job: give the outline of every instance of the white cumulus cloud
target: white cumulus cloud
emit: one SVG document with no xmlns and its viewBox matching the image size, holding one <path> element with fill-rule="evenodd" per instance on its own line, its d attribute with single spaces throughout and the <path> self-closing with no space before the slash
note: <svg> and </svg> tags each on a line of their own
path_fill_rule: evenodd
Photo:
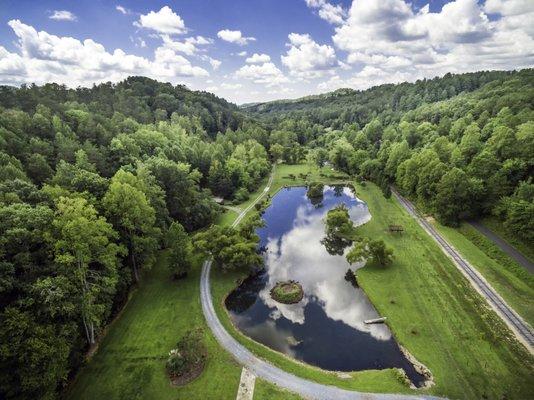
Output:
<svg viewBox="0 0 534 400">
<path fill-rule="evenodd" d="M 210 64 L 211 65 L 213 70 L 217 70 L 220 66 L 222 63 L 221 61 L 210 57 L 208 57 L 208 60 Z"/>
<path fill-rule="evenodd" d="M 186 77 L 197 77 L 210 75 L 205 69 L 192 65 L 189 60 L 178 54 L 172 49 L 164 45 L 157 47 L 152 60 L 142 57 L 125 53 L 122 49 L 116 49 L 112 52 L 107 52 L 103 45 L 90 39 L 81 41 L 71 37 L 59 37 L 36 29 L 17 20 L 12 20 L 7 23 L 13 30 L 17 38 L 17 52 L 10 52 L 0 45 L 0 83 L 9 84 L 58 82 L 73 86 L 82 85 L 86 86 L 96 82 L 111 81 L 117 81 L 132 75 L 142 75 L 152 77 L 156 79 L 179 82 Z"/>
<path fill-rule="evenodd" d="M 193 55 L 200 51 L 200 47 L 208 45 L 213 43 L 212 39 L 202 36 L 190 37 L 186 38 L 182 41 L 173 40 L 169 35 L 161 35 L 164 45 L 178 52 L 183 53 L 187 55 Z"/>
<path fill-rule="evenodd" d="M 343 23 L 344 19 L 345 19 L 347 14 L 345 9 L 340 5 L 334 5 L 330 3 L 325 0 L 305 0 L 308 7 L 313 9 L 317 9 L 319 17 L 323 19 L 332 24 L 337 25 Z"/>
<path fill-rule="evenodd" d="M 302 34 L 292 33 L 288 35 L 290 48 L 285 55 L 281 57 L 282 63 L 289 69 L 291 74 L 301 78 L 316 78 L 322 76 L 327 72 L 338 66 L 336 55 L 334 49 L 328 45 L 320 45 L 313 40 L 308 34 Z"/>
<path fill-rule="evenodd" d="M 116 5 L 115 9 L 121 13 L 125 15 L 131 14 L 131 12 L 130 10 L 126 8 L 121 5 Z"/>
<path fill-rule="evenodd" d="M 76 21 L 77 19 L 76 15 L 69 11 L 65 10 L 55 10 L 49 17 L 49 18 L 54 20 L 71 21 Z"/>
<path fill-rule="evenodd" d="M 235 72 L 235 77 L 239 79 L 246 79 L 258 84 L 262 84 L 268 87 L 279 85 L 283 83 L 287 83 L 289 80 L 275 64 L 270 62 L 259 65 L 257 64 L 252 64 L 243 66 Z"/>
<path fill-rule="evenodd" d="M 162 34 L 182 34 L 188 32 L 183 19 L 178 15 L 168 6 L 164 6 L 158 12 L 152 11 L 145 15 L 140 15 L 139 20 L 133 23 L 136 27 L 152 30 Z"/>
<path fill-rule="evenodd" d="M 265 63 L 271 61 L 271 60 L 270 56 L 266 54 L 261 54 L 255 53 L 250 57 L 249 57 L 244 61 L 248 64 L 260 64 Z"/>
<path fill-rule="evenodd" d="M 332 39 L 336 47 L 347 54 L 346 61 L 357 71 L 347 78 L 333 77 L 321 84 L 320 90 L 332 89 L 339 85 L 362 88 L 386 82 L 413 81 L 421 78 L 442 75 L 448 72 L 459 73 L 490 69 L 514 69 L 532 66 L 534 61 L 534 2 L 529 0 L 488 0 L 482 4 L 474 0 L 454 0 L 444 5 L 439 11 L 430 12 L 428 5 L 416 11 L 406 0 L 372 0 L 360 1 L 354 0 L 346 18 L 336 29 Z"/>
<path fill-rule="evenodd" d="M 218 32 L 217 35 L 222 40 L 240 45 L 244 45 L 248 44 L 248 42 L 257 40 L 253 37 L 247 37 L 243 36 L 241 31 L 225 29 Z"/>
</svg>

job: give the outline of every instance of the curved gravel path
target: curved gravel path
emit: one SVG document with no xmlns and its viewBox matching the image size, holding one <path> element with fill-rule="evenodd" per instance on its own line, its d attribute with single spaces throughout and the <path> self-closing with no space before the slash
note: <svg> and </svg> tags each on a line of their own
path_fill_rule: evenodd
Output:
<svg viewBox="0 0 534 400">
<path fill-rule="evenodd" d="M 212 262 L 208 260 L 203 265 L 200 284 L 200 289 L 202 309 L 208 325 L 221 346 L 233 355 L 236 360 L 251 371 L 257 376 L 269 382 L 296 393 L 307 399 L 320 400 L 398 400 L 431 399 L 438 399 L 436 397 L 421 395 L 381 394 L 371 393 L 363 393 L 342 389 L 334 386 L 324 385 L 295 376 L 257 357 L 237 341 L 227 332 L 216 314 L 213 304 L 210 289 L 210 271 Z M 274 175 L 274 167 L 267 187 L 248 207 L 244 209 L 235 221 L 233 226 L 237 225 L 251 208 L 269 191 Z"/>
<path fill-rule="evenodd" d="M 520 342 L 532 353 L 534 353 L 534 332 L 528 323 L 527 323 L 510 307 L 477 270 L 468 263 L 437 231 L 426 219 L 420 216 L 413 204 L 402 196 L 396 191 L 392 189 L 392 192 L 401 204 L 408 212 L 438 244 L 444 253 L 452 259 L 454 263 L 467 278 L 474 288 L 486 299 L 487 303 L 491 306 L 510 328 Z"/>
</svg>

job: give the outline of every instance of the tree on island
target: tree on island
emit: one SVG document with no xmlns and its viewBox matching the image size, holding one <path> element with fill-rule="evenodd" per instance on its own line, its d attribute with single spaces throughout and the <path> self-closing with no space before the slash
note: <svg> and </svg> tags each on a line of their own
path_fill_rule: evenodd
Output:
<svg viewBox="0 0 534 400">
<path fill-rule="evenodd" d="M 308 187 L 307 196 L 312 204 L 312 205 L 316 206 L 320 206 L 323 200 L 323 196 L 324 184 L 319 182 L 313 182 L 308 185 Z"/>
<path fill-rule="evenodd" d="M 325 222 L 326 226 L 326 235 L 333 235 L 341 238 L 350 239 L 353 234 L 354 227 L 348 212 L 348 208 L 343 204 L 340 204 L 329 211 L 328 211 Z"/>
<path fill-rule="evenodd" d="M 347 207 L 343 204 L 339 204 L 338 206 L 328 211 L 325 222 L 325 237 L 320 241 L 325 247 L 328 253 L 332 255 L 343 255 L 346 248 L 352 244 L 354 233 L 354 228 L 349 216 Z"/>
</svg>

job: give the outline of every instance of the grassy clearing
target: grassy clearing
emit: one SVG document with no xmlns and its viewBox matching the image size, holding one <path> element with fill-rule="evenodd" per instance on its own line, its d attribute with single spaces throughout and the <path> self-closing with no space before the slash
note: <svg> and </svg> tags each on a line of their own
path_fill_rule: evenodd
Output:
<svg viewBox="0 0 534 400">
<path fill-rule="evenodd" d="M 375 185 L 369 184 L 364 187 L 357 185 L 357 193 L 369 206 L 373 220 L 358 229 L 363 235 L 375 238 L 382 238 L 394 250 L 395 260 L 390 268 L 370 266 L 358 271 L 358 281 L 381 314 L 388 317 L 388 322 L 400 343 L 422 362 L 430 368 L 436 380 L 436 386 L 432 388 L 431 393 L 456 398 L 527 398 L 534 388 L 531 377 L 534 370 L 532 356 L 512 337 L 510 332 L 494 312 L 489 310 L 484 301 L 471 287 L 464 277 L 431 239 L 394 199 L 386 200 Z M 402 225 L 406 231 L 402 234 L 386 233 L 389 224 Z"/>
<path fill-rule="evenodd" d="M 533 358 L 513 337 L 502 321 L 489 309 L 463 276 L 430 238 L 396 201 L 384 198 L 376 185 L 368 184 L 364 186 L 356 185 L 358 196 L 369 205 L 373 219 L 357 230 L 363 235 L 374 238 L 381 238 L 393 249 L 396 257 L 393 265 L 386 269 L 370 265 L 358 272 L 358 280 L 381 315 L 388 317 L 388 322 L 398 341 L 431 370 L 437 383 L 427 393 L 455 398 L 528 398 L 534 389 L 531 377 L 534 371 Z M 341 379 L 336 375 L 296 362 L 253 341 L 238 332 L 232 325 L 223 305 L 223 299 L 242 275 L 236 272 L 224 274 L 218 271 L 213 271 L 212 290 L 216 311 L 228 331 L 238 340 L 259 356 L 299 376 L 319 382 L 349 389 L 373 392 L 411 392 L 400 383 L 394 370 L 366 371 L 351 374 L 351 379 Z M 309 171 L 310 167 L 303 165 L 291 166 L 279 165 L 270 193 L 286 185 L 303 184 L 297 174 Z M 386 233 L 389 224 L 402 225 L 406 231 L 402 234 Z M 328 178 L 320 177 L 318 169 L 313 169 L 310 180 L 328 182 Z M 298 177 L 294 180 L 287 178 L 290 172 Z"/>
<path fill-rule="evenodd" d="M 224 226 L 229 225 L 234 221 L 238 214 L 234 211 L 229 209 L 224 209 L 224 212 L 219 215 L 215 223 L 218 225 L 220 225 Z"/>
<path fill-rule="evenodd" d="M 487 280 L 512 308 L 517 312 L 530 324 L 534 325 L 534 276 L 518 264 L 491 241 L 468 224 L 463 224 L 457 229 L 448 227 L 435 223 L 436 227 L 445 237 Z"/>
<path fill-rule="evenodd" d="M 281 388 L 266 381 L 260 379 L 256 379 L 255 383 L 254 396 L 254 400 L 301 400 L 302 398 L 296 394 L 287 391 Z"/>
<path fill-rule="evenodd" d="M 98 351 L 91 360 L 80 372 L 72 387 L 65 397 L 69 399 L 81 400 L 106 399 L 110 400 L 155 399 L 161 400 L 168 399 L 235 399 L 242 368 L 218 345 L 205 323 L 200 304 L 199 289 L 200 265 L 195 268 L 187 279 L 179 281 L 170 280 L 164 252 L 157 263 L 146 275 L 121 316 L 109 328 L 109 332 L 102 342 Z M 202 327 L 204 331 L 204 339 L 208 352 L 208 360 L 204 372 L 192 382 L 182 387 L 172 387 L 164 367 L 167 355 L 184 333 L 194 327 Z"/>
<path fill-rule="evenodd" d="M 485 217 L 481 222 L 488 228 L 510 244 L 523 254 L 523 256 L 530 260 L 532 262 L 534 262 L 534 245 L 518 238 L 517 235 L 505 228 L 502 222 L 498 218 L 494 217 Z"/>
</svg>

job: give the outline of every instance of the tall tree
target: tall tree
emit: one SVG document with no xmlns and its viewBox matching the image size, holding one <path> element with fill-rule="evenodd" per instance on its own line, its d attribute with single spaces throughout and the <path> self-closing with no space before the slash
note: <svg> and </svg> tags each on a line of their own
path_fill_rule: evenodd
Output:
<svg viewBox="0 0 534 400">
<path fill-rule="evenodd" d="M 136 177 L 131 173 L 123 171 L 118 171 L 111 181 L 109 188 L 102 201 L 107 216 L 121 236 L 122 242 L 127 244 L 130 263 L 135 281 L 139 282 L 139 268 L 149 268 L 155 260 L 155 253 L 158 248 L 158 241 L 160 234 L 159 228 L 155 227 L 155 211 L 143 192 L 130 184 Z"/>
<path fill-rule="evenodd" d="M 68 276 L 77 289 L 77 298 L 84 330 L 88 344 L 93 345 L 95 341 L 95 332 L 103 323 L 109 312 L 110 297 L 114 294 L 117 281 L 118 256 L 125 250 L 114 242 L 119 237 L 104 217 L 99 216 L 95 208 L 82 198 L 70 198 L 60 197 L 56 205 L 57 210 L 53 225 L 53 233 L 50 238 L 54 248 L 55 260 L 61 268 L 62 273 Z"/>
<path fill-rule="evenodd" d="M 166 236 L 166 245 L 169 250 L 169 260 L 168 264 L 170 269 L 175 277 L 184 277 L 189 271 L 191 267 L 192 247 L 191 239 L 190 239 L 182 225 L 177 222 L 173 222 L 168 229 Z"/>
</svg>

